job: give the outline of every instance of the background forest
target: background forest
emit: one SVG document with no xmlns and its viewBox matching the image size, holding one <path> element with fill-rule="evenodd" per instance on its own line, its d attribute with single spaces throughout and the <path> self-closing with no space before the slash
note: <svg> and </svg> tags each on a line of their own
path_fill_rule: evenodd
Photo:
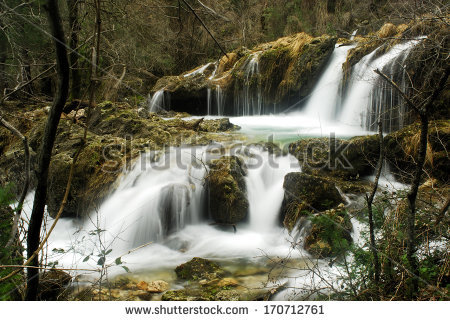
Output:
<svg viewBox="0 0 450 321">
<path fill-rule="evenodd" d="M 159 77 L 170 74 L 177 74 L 209 61 L 219 59 L 222 54 L 218 46 L 182 0 L 113 0 L 101 2 L 101 51 L 99 64 L 101 81 L 100 96 L 106 99 L 129 96 L 141 97 L 146 94 Z M 347 36 L 357 29 L 360 35 L 378 29 L 387 21 L 397 24 L 412 19 L 417 15 L 444 7 L 438 2 L 410 0 L 394 1 L 374 0 L 229 0 L 189 0 L 188 4 L 192 7 L 227 53 L 242 46 L 250 48 L 259 43 L 275 40 L 280 37 L 303 31 L 314 36 L 325 34 Z M 36 94 L 45 99 L 53 96 L 55 84 L 51 39 L 47 33 L 48 28 L 42 1 L 1 0 L 0 5 L 0 93 L 5 94 L 30 82 L 14 94 L 24 97 L 36 99 Z M 68 0 L 61 2 L 60 8 L 68 44 L 74 50 L 70 55 L 72 82 L 71 98 L 76 99 L 84 95 L 80 88 L 87 88 L 89 81 L 89 65 L 95 30 L 95 0 Z"/>
</svg>

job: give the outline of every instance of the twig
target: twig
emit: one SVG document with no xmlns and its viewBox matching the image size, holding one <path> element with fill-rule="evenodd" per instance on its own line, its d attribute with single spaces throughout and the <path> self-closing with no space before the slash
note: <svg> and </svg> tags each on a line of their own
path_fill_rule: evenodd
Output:
<svg viewBox="0 0 450 321">
<path fill-rule="evenodd" d="M 52 64 L 51 67 L 50 67 L 28 81 L 18 87 L 9 93 L 3 96 L 1 100 L 0 99 L 0 104 L 2 103 L 9 97 L 26 86 L 30 84 L 34 81 L 42 76 L 49 71 L 55 67 L 55 64 Z"/>
<path fill-rule="evenodd" d="M 207 27 L 195 11 L 185 0 L 181 0 L 190 10 L 195 16 L 199 21 L 208 33 L 213 39 L 220 49 L 225 56 L 229 59 L 229 57 L 225 51 Z"/>
<path fill-rule="evenodd" d="M 22 269 L 25 268 L 29 268 L 43 270 L 48 270 L 67 271 L 84 271 L 97 272 L 101 270 L 99 269 L 88 269 L 68 268 L 62 268 L 42 267 L 32 266 L 20 265 L 0 265 L 0 268 L 18 268 Z"/>
</svg>

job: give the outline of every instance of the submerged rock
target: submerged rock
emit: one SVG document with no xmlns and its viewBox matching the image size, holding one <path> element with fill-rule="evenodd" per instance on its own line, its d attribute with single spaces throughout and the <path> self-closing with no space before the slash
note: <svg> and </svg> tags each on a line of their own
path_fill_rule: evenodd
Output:
<svg viewBox="0 0 450 321">
<path fill-rule="evenodd" d="M 344 201 L 335 186 L 333 182 L 322 178 L 304 173 L 288 173 L 285 177 L 283 186 L 285 193 L 281 208 L 280 219 L 288 230 L 291 232 L 301 217 L 306 217 L 311 213 L 325 210 L 336 206 Z"/>
<path fill-rule="evenodd" d="M 216 263 L 212 261 L 203 258 L 195 257 L 190 261 L 186 263 L 180 265 L 176 267 L 175 272 L 178 278 L 186 280 L 199 280 L 204 279 L 211 280 L 223 276 L 224 272 L 220 266 Z"/>
<path fill-rule="evenodd" d="M 249 205 L 247 198 L 247 194 L 245 180 L 246 170 L 245 165 L 237 156 L 224 156 L 219 159 L 211 162 L 209 172 L 206 178 L 207 190 L 207 195 L 209 203 L 209 211 L 212 218 L 219 224 L 235 224 L 241 222 L 247 217 Z"/>
</svg>

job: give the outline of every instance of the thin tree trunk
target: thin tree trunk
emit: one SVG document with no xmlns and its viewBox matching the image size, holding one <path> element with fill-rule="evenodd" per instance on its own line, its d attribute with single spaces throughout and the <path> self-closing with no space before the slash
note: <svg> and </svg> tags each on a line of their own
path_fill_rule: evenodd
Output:
<svg viewBox="0 0 450 321">
<path fill-rule="evenodd" d="M 228 58 L 229 58 L 226 52 L 222 47 L 215 37 L 212 34 L 208 28 L 195 11 L 185 0 L 181 0 L 189 9 L 194 15 L 201 24 L 211 37 L 217 45 L 224 55 Z"/>
<path fill-rule="evenodd" d="M 78 46 L 78 35 L 81 28 L 78 18 L 78 0 L 67 0 L 68 7 L 69 13 L 70 35 L 70 46 L 71 50 L 69 55 L 71 70 L 71 86 L 70 93 L 72 99 L 79 99 L 81 96 L 81 77 L 79 69 L 77 48 Z"/>
<path fill-rule="evenodd" d="M 5 88 L 7 88 L 6 65 L 5 67 L 5 65 L 7 58 L 7 48 L 8 44 L 6 38 L 3 34 L 4 33 L 0 32 L 0 95 L 1 97 L 4 93 Z M 2 27 L 1 23 L 0 27 Z"/>
<path fill-rule="evenodd" d="M 378 186 L 379 179 L 382 171 L 382 165 L 384 157 L 384 149 L 383 136 L 381 116 L 380 114 L 378 121 L 379 137 L 379 142 L 380 152 L 376 170 L 376 174 L 373 188 L 370 196 L 366 196 L 367 203 L 368 209 L 369 229 L 370 237 L 371 251 L 373 256 L 374 264 L 374 280 L 377 285 L 379 285 L 380 279 L 380 274 L 381 268 L 376 245 L 374 227 L 373 213 L 372 209 L 372 205 Z"/>
<path fill-rule="evenodd" d="M 412 285 L 409 291 L 409 296 L 412 298 L 418 289 L 418 281 L 419 271 L 417 259 L 415 255 L 416 250 L 415 227 L 416 201 L 424 164 L 425 164 L 426 155 L 428 139 L 428 116 L 426 112 L 420 114 L 421 128 L 419 146 L 419 151 L 413 179 L 410 191 L 409 191 L 407 196 L 409 204 L 410 210 L 407 220 L 407 258 L 412 274 L 413 272 L 412 281 Z"/>
<path fill-rule="evenodd" d="M 45 7 L 47 12 L 51 33 L 55 41 L 56 54 L 58 77 L 58 82 L 56 95 L 49 113 L 38 157 L 38 164 L 36 173 L 37 179 L 37 183 L 32 212 L 29 224 L 27 240 L 27 255 L 30 259 L 39 246 L 40 240 L 40 231 L 43 218 L 47 195 L 47 183 L 50 160 L 58 126 L 62 111 L 68 96 L 69 80 L 69 66 L 65 44 L 64 32 L 62 27 L 57 0 L 48 0 Z M 36 300 L 37 296 L 39 281 L 39 274 L 36 269 L 30 268 L 27 271 L 27 287 L 26 300 Z M 39 265 L 38 254 L 31 260 L 31 265 L 35 266 Z"/>
<path fill-rule="evenodd" d="M 30 95 L 32 95 L 33 94 L 30 80 L 32 79 L 31 68 L 30 61 L 30 57 L 28 52 L 26 49 L 22 50 L 22 63 L 21 61 L 22 67 L 21 65 L 22 71 L 22 82 L 26 84 L 27 85 L 21 86 L 26 93 Z"/>
<path fill-rule="evenodd" d="M 92 113 L 95 100 L 95 93 L 99 83 L 98 74 L 98 69 L 100 49 L 101 37 L 101 4 L 100 0 L 95 0 L 96 19 L 94 35 L 94 42 L 92 50 L 90 77 L 89 92 L 89 105 L 87 113 L 87 120 L 86 125 L 89 129 L 89 122 Z M 84 139 L 86 139 L 87 131 L 85 131 Z"/>
</svg>

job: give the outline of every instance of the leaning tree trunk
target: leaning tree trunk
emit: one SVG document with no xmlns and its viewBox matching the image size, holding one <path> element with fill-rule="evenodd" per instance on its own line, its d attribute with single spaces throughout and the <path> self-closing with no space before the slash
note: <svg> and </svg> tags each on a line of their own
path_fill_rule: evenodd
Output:
<svg viewBox="0 0 450 321">
<path fill-rule="evenodd" d="M 78 18 L 78 0 L 67 0 L 68 7 L 69 13 L 70 35 L 70 48 L 71 50 L 69 55 L 72 81 L 70 90 L 71 98 L 73 99 L 77 99 L 81 98 L 81 77 L 79 69 L 78 58 L 78 53 L 77 49 L 78 45 L 78 35 L 81 28 Z"/>
<path fill-rule="evenodd" d="M 48 19 L 56 50 L 56 55 L 58 79 L 57 90 L 56 95 L 49 113 L 42 141 L 40 147 L 38 158 L 38 164 L 36 174 L 38 182 L 36 188 L 32 212 L 29 224 L 27 240 L 27 254 L 28 258 L 34 257 L 31 262 L 30 266 L 38 266 L 39 262 L 38 255 L 33 253 L 39 248 L 41 226 L 43 218 L 47 195 L 47 183 L 50 160 L 58 126 L 63 108 L 67 99 L 69 84 L 69 66 L 66 49 L 64 33 L 59 12 L 57 0 L 48 0 L 45 7 L 48 14 Z M 36 300 L 37 296 L 39 281 L 39 273 L 37 269 L 33 268 L 27 268 L 27 287 L 26 300 Z"/>
</svg>

